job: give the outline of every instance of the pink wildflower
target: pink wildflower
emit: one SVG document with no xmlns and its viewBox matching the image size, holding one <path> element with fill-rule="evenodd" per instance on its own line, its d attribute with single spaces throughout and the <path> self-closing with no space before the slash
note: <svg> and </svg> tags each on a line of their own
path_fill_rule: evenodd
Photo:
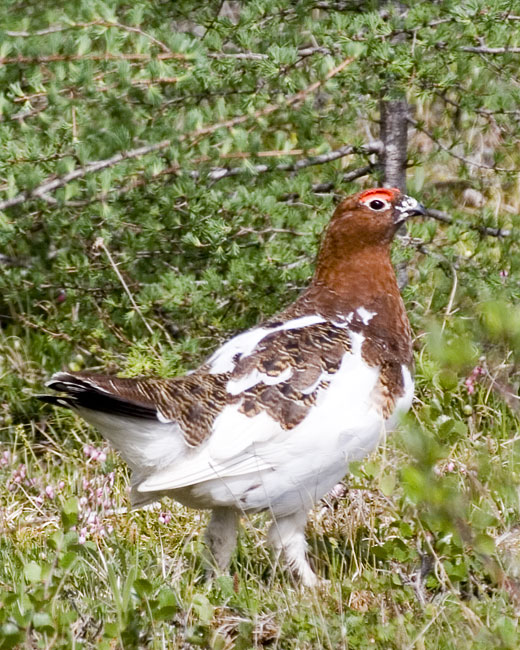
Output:
<svg viewBox="0 0 520 650">
<path fill-rule="evenodd" d="M 105 524 L 103 520 L 105 515 L 113 513 L 115 508 L 115 504 L 112 498 L 112 488 L 115 478 L 115 474 L 112 470 L 109 474 L 92 477 L 91 479 L 83 478 L 82 483 L 83 493 L 79 500 L 79 517 L 81 529 L 79 535 L 78 543 L 83 543 L 92 535 L 105 536 L 113 532 L 113 527 Z M 102 462 L 106 455 L 105 450 L 97 450 L 91 446 L 85 446 L 84 452 L 90 459 Z"/>
<path fill-rule="evenodd" d="M 158 517 L 158 519 L 159 523 L 164 524 L 169 524 L 171 520 L 171 514 L 167 512 L 161 512 Z"/>
<path fill-rule="evenodd" d="M 90 460 L 96 461 L 102 463 L 106 461 L 108 448 L 98 449 L 91 445 L 85 445 L 83 448 L 83 452 L 86 457 L 92 459 Z"/>
<path fill-rule="evenodd" d="M 0 456 L 0 467 L 5 467 L 10 464 L 12 460 L 11 456 L 11 452 L 8 450 L 4 450 Z"/>
<path fill-rule="evenodd" d="M 470 395 L 475 392 L 475 384 L 478 380 L 479 377 L 485 374 L 484 368 L 481 366 L 476 366 L 472 371 L 470 375 L 465 379 L 465 385 L 467 390 Z"/>
</svg>

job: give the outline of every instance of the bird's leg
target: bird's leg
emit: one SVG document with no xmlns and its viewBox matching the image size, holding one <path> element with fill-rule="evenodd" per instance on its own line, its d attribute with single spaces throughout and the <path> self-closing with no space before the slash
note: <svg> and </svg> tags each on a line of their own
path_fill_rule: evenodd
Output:
<svg viewBox="0 0 520 650">
<path fill-rule="evenodd" d="M 307 518 L 307 512 L 298 512 L 288 516 L 274 519 L 268 534 L 268 540 L 274 551 L 276 559 L 283 553 L 284 558 L 292 572 L 299 578 L 305 587 L 315 587 L 319 583 L 318 578 L 310 566 L 307 557 L 307 546 L 305 538 L 305 526 Z"/>
<path fill-rule="evenodd" d="M 236 545 L 238 523 L 239 517 L 238 513 L 230 508 L 221 507 L 213 509 L 209 524 L 205 532 L 204 538 L 209 552 L 207 557 L 212 568 L 209 572 L 211 576 L 215 573 L 214 568 L 223 573 L 227 569 L 231 556 Z"/>
</svg>

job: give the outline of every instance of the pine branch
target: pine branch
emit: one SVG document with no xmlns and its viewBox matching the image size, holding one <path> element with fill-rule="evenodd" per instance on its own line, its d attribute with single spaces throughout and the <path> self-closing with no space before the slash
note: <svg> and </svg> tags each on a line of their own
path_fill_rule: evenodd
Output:
<svg viewBox="0 0 520 650">
<path fill-rule="evenodd" d="M 120 23 L 98 19 L 93 21 L 73 23 L 69 25 L 56 25 L 40 30 L 33 32 L 24 31 L 20 32 L 12 31 L 6 31 L 7 35 L 13 37 L 36 37 L 76 29 L 82 29 L 94 26 L 114 27 L 132 33 L 136 33 L 145 37 L 158 46 L 166 53 L 171 53 L 171 50 L 164 43 L 153 36 L 137 27 L 127 25 Z"/>
<path fill-rule="evenodd" d="M 150 153 L 168 148 L 174 140 L 164 140 L 160 142 L 119 153 L 108 159 L 91 162 L 60 177 L 50 177 L 34 189 L 25 191 L 11 198 L 0 202 L 0 210 L 15 206 L 31 199 L 39 198 L 51 202 L 55 201 L 48 194 L 72 181 L 94 172 L 114 166 L 126 160 L 143 156 Z M 350 64 L 354 59 L 349 57 L 327 73 L 323 79 L 313 83 L 306 88 L 288 97 L 284 102 L 277 104 L 270 104 L 254 113 L 238 116 L 234 118 L 203 127 L 193 132 L 184 134 L 177 138 L 177 142 L 183 142 L 189 139 L 194 140 L 213 133 L 221 128 L 230 128 L 239 124 L 268 115 L 282 108 L 292 106 L 303 100 L 309 94 L 316 90 Z"/>
<path fill-rule="evenodd" d="M 249 173 L 256 175 L 268 172 L 283 171 L 298 171 L 310 166 L 324 164 L 355 153 L 381 153 L 381 142 L 375 142 L 357 147 L 347 145 L 337 150 L 300 160 L 295 163 L 281 163 L 275 166 L 257 165 L 249 168 L 241 167 L 228 168 L 214 167 L 206 174 L 197 170 L 184 170 L 178 165 L 174 165 L 159 171 L 146 178 L 134 178 L 123 186 L 109 191 L 100 193 L 89 199 L 66 201 L 61 204 L 70 207 L 82 207 L 100 201 L 104 201 L 112 194 L 120 196 L 145 185 L 160 177 L 168 175 L 177 175 L 185 173 L 195 180 L 205 178 L 214 183 L 224 178 Z M 301 154 L 303 150 L 298 150 L 292 152 L 274 151 L 258 152 L 254 154 L 246 153 L 226 154 L 221 158 L 249 158 L 253 156 L 265 157 Z M 373 169 L 374 165 L 368 165 L 344 174 L 341 182 L 349 182 L 368 173 Z M 312 185 L 312 192 L 323 193 L 330 191 L 334 188 L 333 184 L 322 184 Z M 209 161 L 209 157 L 205 156 L 191 162 L 195 164 L 203 164 Z M 54 198 L 44 194 L 41 198 L 51 203 L 58 203 Z"/>
<path fill-rule="evenodd" d="M 427 209 L 427 216 L 434 218 L 436 220 L 449 224 L 457 224 L 477 231 L 486 236 L 501 237 L 508 237 L 512 235 L 512 231 L 508 229 L 496 228 L 479 225 L 464 221 L 455 220 L 448 214 L 442 211 L 434 209 Z"/>
<path fill-rule="evenodd" d="M 340 184 L 351 182 L 372 172 L 376 166 L 375 164 L 371 163 L 371 164 L 358 168 L 357 168 L 345 173 L 340 180 Z M 319 194 L 326 194 L 332 192 L 336 187 L 335 183 L 328 182 L 326 183 L 319 183 L 312 185 L 311 192 Z M 300 197 L 299 193 L 290 193 L 282 196 L 277 199 L 283 202 L 295 201 Z"/>
<path fill-rule="evenodd" d="M 355 153 L 371 154 L 372 153 L 381 154 L 383 146 L 381 142 L 377 141 L 360 147 L 355 147 L 350 145 L 346 145 L 336 150 L 320 155 L 302 159 L 294 163 L 280 163 L 274 167 L 270 167 L 266 165 L 257 165 L 249 169 L 240 167 L 228 168 L 213 168 L 206 177 L 215 182 L 224 178 L 245 173 L 261 174 L 266 172 L 281 171 L 289 172 L 301 170 L 311 166 L 324 164 Z M 192 171 L 189 176 L 196 179 L 200 177 L 199 171 Z"/>
<path fill-rule="evenodd" d="M 13 57 L 0 57 L 0 64 L 42 64 L 55 62 L 72 61 L 146 61 L 159 60 L 163 61 L 168 60 L 179 60 L 184 61 L 188 60 L 191 56 L 178 53 L 169 53 L 163 52 L 155 55 L 143 53 L 114 54 L 110 53 L 98 54 L 87 54 L 83 55 L 75 54 L 58 54 L 34 56 L 26 56 L 20 55 Z"/>
<path fill-rule="evenodd" d="M 48 105 L 47 97 L 48 91 L 43 91 L 32 94 L 20 96 L 13 99 L 13 103 L 18 103 L 30 101 L 41 98 L 40 105 L 30 110 L 23 109 L 4 118 L 5 121 L 24 120 L 35 116 L 47 109 Z M 178 83 L 182 77 L 159 77 L 151 79 L 133 79 L 128 82 L 134 87 L 149 87 L 155 85 L 172 85 Z M 77 90 L 73 85 L 59 90 L 58 93 L 62 95 L 68 94 L 72 97 L 78 96 Z M 118 88 L 119 84 L 115 83 L 109 85 L 96 87 L 96 91 L 100 93 L 106 92 Z"/>
<path fill-rule="evenodd" d="M 265 107 L 251 114 L 239 116 L 210 126 L 204 127 L 192 133 L 180 137 L 180 142 L 190 137 L 196 138 L 202 135 L 207 135 L 212 133 L 221 128 L 230 128 L 247 121 L 251 119 L 257 119 L 260 117 L 264 117 L 282 108 L 292 106 L 303 100 L 308 95 L 316 90 L 354 61 L 354 57 L 348 57 L 337 66 L 328 72 L 324 79 L 317 81 L 300 91 L 285 99 L 284 102 L 277 104 L 269 104 Z"/>
<path fill-rule="evenodd" d="M 171 140 L 164 140 L 158 143 L 141 147 L 117 154 L 108 159 L 91 162 L 64 175 L 59 177 L 50 177 L 34 189 L 23 192 L 11 198 L 0 202 L 0 210 L 11 207 L 32 199 L 39 198 L 52 202 L 55 200 L 48 196 L 48 193 L 60 188 L 72 181 L 85 176 L 90 173 L 111 167 L 123 161 L 143 156 L 149 153 L 161 150 L 170 146 Z"/>
</svg>

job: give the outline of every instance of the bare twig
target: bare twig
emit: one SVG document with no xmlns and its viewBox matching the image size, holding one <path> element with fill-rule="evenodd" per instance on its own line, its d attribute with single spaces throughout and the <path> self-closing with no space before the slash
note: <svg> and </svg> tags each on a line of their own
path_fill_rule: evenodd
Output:
<svg viewBox="0 0 520 650">
<path fill-rule="evenodd" d="M 518 396 L 514 386 L 505 381 L 498 380 L 496 376 L 492 376 L 490 372 L 486 369 L 491 388 L 493 390 L 502 398 L 511 409 L 518 413 L 520 412 L 520 396 Z"/>
<path fill-rule="evenodd" d="M 449 215 L 448 214 L 438 210 L 434 209 L 428 209 L 427 212 L 427 216 L 429 216 L 439 221 L 450 224 L 453 223 L 453 218 Z"/>
<path fill-rule="evenodd" d="M 26 119 L 34 116 L 47 109 L 48 105 L 47 97 L 48 91 L 44 91 L 14 98 L 13 102 L 17 103 L 31 101 L 35 99 L 42 98 L 39 106 L 30 110 L 23 109 L 16 113 L 4 118 L 5 121 L 20 120 Z M 135 87 L 147 87 L 155 85 L 168 85 L 178 83 L 182 77 L 159 77 L 151 79 L 133 79 L 128 82 Z M 70 94 L 71 98 L 78 95 L 77 89 L 73 87 L 69 87 L 56 91 L 60 94 Z M 107 92 L 118 87 L 118 83 L 108 85 L 95 87 L 97 92 Z"/>
<path fill-rule="evenodd" d="M 366 175 L 373 171 L 375 164 L 371 162 L 370 164 L 347 172 L 342 176 L 341 181 L 343 183 L 353 182 L 352 181 L 358 178 Z M 316 192 L 317 190 L 312 189 Z"/>
<path fill-rule="evenodd" d="M 370 173 L 374 168 L 376 164 L 371 164 L 349 171 L 342 176 L 340 183 L 347 183 Z M 320 194 L 324 194 L 332 192 L 335 189 L 336 185 L 330 181 L 326 183 L 319 183 L 312 185 L 311 192 Z M 300 196 L 297 192 L 283 195 L 278 200 L 283 202 L 296 201 Z"/>
<path fill-rule="evenodd" d="M 250 228 L 242 227 L 233 237 L 240 237 L 249 234 L 255 234 L 260 236 L 264 235 L 273 234 L 290 234 L 296 236 L 308 236 L 309 233 L 302 232 L 284 228 L 268 228 L 261 230 L 255 230 L 254 228 Z"/>
<path fill-rule="evenodd" d="M 269 55 L 261 53 L 247 52 L 227 53 L 223 52 L 210 52 L 206 55 L 210 58 L 217 59 L 250 60 L 255 61 L 267 60 L 269 57 Z"/>
<path fill-rule="evenodd" d="M 269 59 L 269 55 L 264 53 L 246 52 L 229 53 L 221 52 L 210 52 L 207 56 L 214 59 L 224 59 L 247 60 L 260 61 Z M 307 57 L 317 53 L 328 55 L 333 53 L 330 49 L 319 46 L 314 47 L 300 48 L 297 53 L 299 57 Z"/>
<path fill-rule="evenodd" d="M 451 268 L 453 276 L 452 288 L 450 294 L 447 306 L 445 312 L 443 323 L 441 329 L 441 333 L 443 333 L 447 322 L 448 317 L 453 314 L 452 310 L 458 285 L 458 278 L 455 266 L 452 265 Z"/>
<path fill-rule="evenodd" d="M 26 327 L 37 330 L 41 332 L 44 332 L 53 338 L 58 339 L 62 339 L 70 342 L 73 340 L 71 336 L 63 332 L 54 332 L 44 327 L 40 324 L 34 323 L 27 319 L 27 317 L 22 313 L 16 313 L 15 316 L 16 320 L 19 321 Z"/>
<path fill-rule="evenodd" d="M 382 143 L 378 141 L 359 147 L 347 145 L 336 150 L 320 155 L 302 159 L 294 163 L 282 163 L 272 167 L 265 165 L 257 165 L 248 169 L 240 167 L 226 168 L 213 168 L 207 176 L 210 180 L 217 181 L 223 178 L 242 174 L 248 172 L 259 174 L 272 171 L 298 171 L 307 167 L 317 165 L 324 164 L 355 153 L 381 153 L 382 149 Z M 195 170 L 189 173 L 192 178 L 200 178 L 200 173 Z"/>
<path fill-rule="evenodd" d="M 94 244 L 94 248 L 101 248 L 106 254 L 108 259 L 127 295 L 134 309 L 141 319 L 149 332 L 153 337 L 154 332 L 144 317 L 133 297 L 133 296 L 117 266 L 114 261 L 111 254 L 106 245 L 102 237 L 98 237 Z"/>
<path fill-rule="evenodd" d="M 156 55 L 144 53 L 113 54 L 111 53 L 78 55 L 80 54 L 59 54 L 32 56 L 0 57 L 0 63 L 6 64 L 25 63 L 46 63 L 64 61 L 91 60 L 98 61 L 115 60 L 147 61 L 152 59 L 167 60 L 172 59 L 185 60 L 193 58 L 189 55 L 171 52 L 165 44 L 139 29 L 117 23 L 101 21 L 93 21 L 89 23 L 78 23 L 69 27 L 55 28 L 32 33 L 26 32 L 6 32 L 12 36 L 32 36 L 63 31 L 69 29 L 99 25 L 110 27 L 116 27 L 144 35 L 161 48 L 163 52 Z M 215 59 L 226 59 L 259 61 L 270 59 L 268 54 L 249 52 L 226 53 L 216 52 L 210 52 L 207 57 Z M 304 58 L 316 53 L 327 54 L 333 54 L 328 48 L 317 46 L 309 48 L 301 48 L 298 52 L 298 56 Z"/>
<path fill-rule="evenodd" d="M 501 109 L 493 110 L 475 107 L 473 107 L 473 111 L 481 116 L 494 126 L 497 126 L 496 116 L 510 115 L 520 116 L 520 109 L 509 110 Z M 455 101 L 444 93 L 434 90 L 434 94 L 447 104 L 453 107 L 459 111 L 461 111 L 461 104 Z M 503 124 L 500 128 L 504 129 Z M 426 84 L 425 87 L 429 87 Z"/>
<path fill-rule="evenodd" d="M 484 54 L 520 54 L 520 47 L 499 47 L 475 46 L 467 46 L 465 47 L 461 47 L 462 51 L 473 53 Z"/>
<path fill-rule="evenodd" d="M 23 31 L 12 31 L 8 30 L 5 32 L 7 36 L 14 37 L 33 37 L 42 36 L 54 33 L 61 32 L 73 29 L 80 26 L 83 27 L 88 26 L 95 23 L 84 23 L 80 24 L 76 23 L 77 24 L 65 25 L 67 26 L 58 25 L 50 26 L 47 28 L 33 32 Z"/>
<path fill-rule="evenodd" d="M 37 115 L 46 109 L 49 103 L 45 100 L 40 106 L 31 110 L 27 110 L 23 109 L 15 113 L 4 119 L 8 121 L 24 120 L 28 118 L 33 117 Z"/>
<path fill-rule="evenodd" d="M 29 262 L 20 258 L 14 258 L 0 253 L 0 266 L 13 267 L 28 267 L 30 266 Z"/>
<path fill-rule="evenodd" d="M 306 153 L 305 149 L 292 149 L 290 150 L 270 150 L 254 152 L 234 152 L 221 155 L 220 158 L 225 159 L 248 159 L 254 157 L 280 157 L 300 155 Z M 313 149 L 307 152 L 313 154 Z"/>
<path fill-rule="evenodd" d="M 229 168 L 213 167 L 206 176 L 207 179 L 214 182 L 226 177 L 249 173 L 258 174 L 275 171 L 295 171 L 313 165 L 323 164 L 337 159 L 342 156 L 338 155 L 339 149 L 331 152 L 299 161 L 295 164 L 282 164 L 272 167 L 265 165 L 258 165 L 248 168 L 243 167 Z M 121 187 L 100 193 L 88 199 L 67 201 L 64 204 L 70 207 L 82 207 L 89 204 L 107 199 L 110 194 L 121 195 L 149 183 L 154 179 L 167 175 L 186 173 L 196 180 L 204 176 L 197 170 L 183 172 L 180 165 L 176 164 L 159 171 L 146 178 L 142 177 L 142 172 L 139 173 L 140 178 L 134 178 Z M 294 150 L 289 152 L 277 151 L 258 152 L 254 154 L 244 152 L 223 155 L 222 158 L 249 158 L 253 156 L 265 156 L 265 157 L 302 154 L 303 150 Z M 368 173 L 373 169 L 374 165 L 371 164 L 351 171 L 343 175 L 341 182 L 349 182 Z M 363 145 L 357 148 L 353 147 L 351 152 L 347 147 L 341 148 L 343 157 L 357 152 L 372 153 L 377 152 L 378 142 L 374 142 L 369 145 Z M 318 193 L 326 193 L 335 188 L 331 182 L 312 185 L 312 191 Z M 200 164 L 210 161 L 209 157 L 205 156 L 191 161 L 194 164 Z M 291 194 L 286 200 L 295 199 L 298 195 Z"/>
</svg>

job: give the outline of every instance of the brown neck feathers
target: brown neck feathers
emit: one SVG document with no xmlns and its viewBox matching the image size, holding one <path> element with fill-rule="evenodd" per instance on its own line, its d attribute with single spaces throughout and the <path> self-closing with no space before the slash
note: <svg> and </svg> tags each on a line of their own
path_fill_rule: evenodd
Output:
<svg viewBox="0 0 520 650">
<path fill-rule="evenodd" d="M 361 323 L 364 331 L 381 351 L 385 350 L 403 363 L 411 363 L 412 355 L 410 327 L 390 257 L 391 234 L 385 241 L 363 241 L 362 237 L 350 238 L 344 229 L 334 232 L 333 222 L 325 237 L 318 257 L 316 269 L 312 282 L 299 298 L 285 313 L 288 318 L 313 313 L 317 313 L 333 321 L 353 314 L 358 316 L 352 322 L 353 327 Z"/>
</svg>

